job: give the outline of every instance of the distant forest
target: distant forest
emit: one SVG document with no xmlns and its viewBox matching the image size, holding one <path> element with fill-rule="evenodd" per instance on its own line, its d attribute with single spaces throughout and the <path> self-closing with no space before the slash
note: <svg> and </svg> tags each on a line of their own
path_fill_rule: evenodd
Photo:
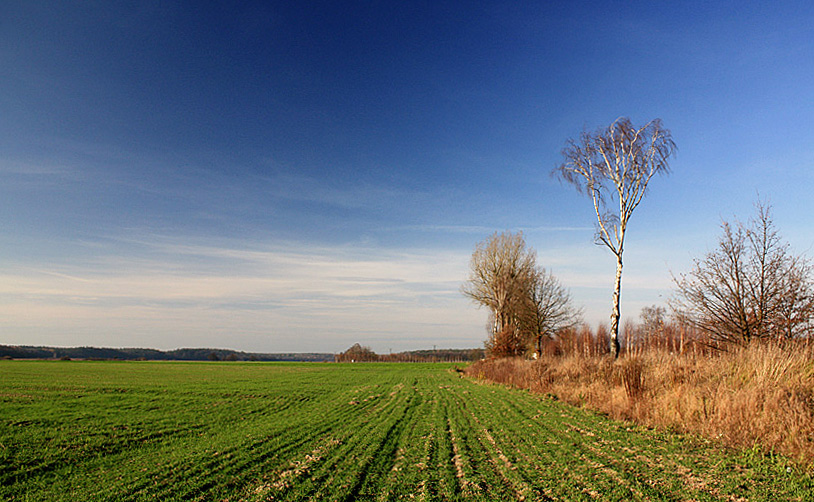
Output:
<svg viewBox="0 0 814 502">
<path fill-rule="evenodd" d="M 184 348 L 168 351 L 140 348 L 52 347 L 0 345 L 0 359 L 103 360 L 231 361 L 257 361 L 342 362 L 383 361 L 406 362 L 468 361 L 484 358 L 484 349 L 455 349 L 421 350 L 382 355 L 375 354 L 371 349 L 356 344 L 347 351 L 338 354 L 328 353 L 250 353 L 226 349 L 198 348 Z"/>
<path fill-rule="evenodd" d="M 298 361 L 325 362 L 334 360 L 334 354 L 330 353 L 250 353 L 226 349 L 196 348 L 184 348 L 168 351 L 140 348 L 111 348 L 79 347 L 73 348 L 51 347 L 17 346 L 0 345 L 0 358 L 13 359 L 65 359 L 106 360 L 164 360 L 187 361 Z"/>
</svg>

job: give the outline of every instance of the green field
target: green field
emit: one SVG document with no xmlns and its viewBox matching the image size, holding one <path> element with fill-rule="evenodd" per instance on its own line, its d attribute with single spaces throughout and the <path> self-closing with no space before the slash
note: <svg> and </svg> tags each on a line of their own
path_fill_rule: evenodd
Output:
<svg viewBox="0 0 814 502">
<path fill-rule="evenodd" d="M 814 500 L 813 479 L 780 458 L 749 452 L 729 452 L 702 440 L 636 428 L 535 395 L 460 378 L 451 365 L 429 364 L 203 363 L 0 361 L 0 500 L 246 500 L 702 500 Z"/>
</svg>

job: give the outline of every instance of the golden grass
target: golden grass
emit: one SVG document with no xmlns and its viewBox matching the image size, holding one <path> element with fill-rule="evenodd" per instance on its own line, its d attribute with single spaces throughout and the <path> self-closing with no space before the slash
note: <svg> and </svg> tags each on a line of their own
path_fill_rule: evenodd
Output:
<svg viewBox="0 0 814 502">
<path fill-rule="evenodd" d="M 544 355 L 540 360 L 510 359 L 485 360 L 471 365 L 466 371 L 471 376 L 551 395 L 571 404 L 598 410 L 614 418 L 634 421 L 643 425 L 699 434 L 736 447 L 758 447 L 765 451 L 777 452 L 806 463 L 814 463 L 814 346 L 805 344 L 779 346 L 756 344 L 723 352 L 699 352 L 680 354 L 653 348 L 614 361 L 607 355 L 590 355 L 577 351 L 564 355 Z"/>
</svg>

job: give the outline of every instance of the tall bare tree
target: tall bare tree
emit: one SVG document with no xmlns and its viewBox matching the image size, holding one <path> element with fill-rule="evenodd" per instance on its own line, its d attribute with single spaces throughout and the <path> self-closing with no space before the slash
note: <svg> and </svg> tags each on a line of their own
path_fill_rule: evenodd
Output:
<svg viewBox="0 0 814 502">
<path fill-rule="evenodd" d="M 476 303 L 490 309 L 490 337 L 486 345 L 492 355 L 507 356 L 521 355 L 532 348 L 541 354 L 543 338 L 550 337 L 560 329 L 574 326 L 580 322 L 582 311 L 573 307 L 570 295 L 551 272 L 536 265 L 536 254 L 533 249 L 527 248 L 522 233 L 503 232 L 494 234 L 477 245 L 471 259 L 469 279 L 462 285 L 462 292 Z"/>
<path fill-rule="evenodd" d="M 471 258 L 469 279 L 462 285 L 462 293 L 475 302 L 490 309 L 491 313 L 491 338 L 487 345 L 493 346 L 500 355 L 520 355 L 525 349 L 525 345 L 520 327 L 520 320 L 526 304 L 526 295 L 535 270 L 536 261 L 534 251 L 527 248 L 522 233 L 513 234 L 508 232 L 496 233 L 478 244 Z"/>
<path fill-rule="evenodd" d="M 806 257 L 791 254 L 788 243 L 783 242 L 772 221 L 769 205 L 757 203 L 755 216 L 747 225 L 739 222 L 734 226 L 724 222 L 717 248 L 696 261 L 691 271 L 673 279 L 679 289 L 672 305 L 683 320 L 705 333 L 714 341 L 742 344 L 747 344 L 755 339 L 788 339 L 812 335 L 814 319 L 814 272 Z"/>
<path fill-rule="evenodd" d="M 593 133 L 583 132 L 578 142 L 570 138 L 562 152 L 565 161 L 553 172 L 561 179 L 570 183 L 591 199 L 597 219 L 596 241 L 610 249 L 617 261 L 611 320 L 611 350 L 614 357 L 618 357 L 620 348 L 619 339 L 620 301 L 624 246 L 627 227 L 630 218 L 646 193 L 649 182 L 657 174 L 669 173 L 669 159 L 676 150 L 670 131 L 663 127 L 660 119 L 656 119 L 639 128 L 635 127 L 629 118 L 619 118 L 605 129 L 600 129 Z"/>
<path fill-rule="evenodd" d="M 538 357 L 542 355 L 543 340 L 551 337 L 560 330 L 577 326 L 582 320 L 582 309 L 575 308 L 572 302 L 570 294 L 552 273 L 544 268 L 538 267 L 532 276 L 526 296 L 527 306 L 524 312 L 524 329 L 528 331 Z"/>
</svg>

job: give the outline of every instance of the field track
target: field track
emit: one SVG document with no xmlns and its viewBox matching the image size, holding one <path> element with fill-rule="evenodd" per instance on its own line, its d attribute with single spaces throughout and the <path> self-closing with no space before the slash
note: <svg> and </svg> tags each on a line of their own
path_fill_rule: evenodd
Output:
<svg viewBox="0 0 814 502">
<path fill-rule="evenodd" d="M 543 397 L 464 379 L 447 364 L 195 363 L 0 361 L 0 501 L 108 500 L 216 500 L 221 501 L 310 500 L 814 500 L 812 478 L 784 460 L 754 452 L 734 453 L 697 439 L 632 427 Z"/>
</svg>

